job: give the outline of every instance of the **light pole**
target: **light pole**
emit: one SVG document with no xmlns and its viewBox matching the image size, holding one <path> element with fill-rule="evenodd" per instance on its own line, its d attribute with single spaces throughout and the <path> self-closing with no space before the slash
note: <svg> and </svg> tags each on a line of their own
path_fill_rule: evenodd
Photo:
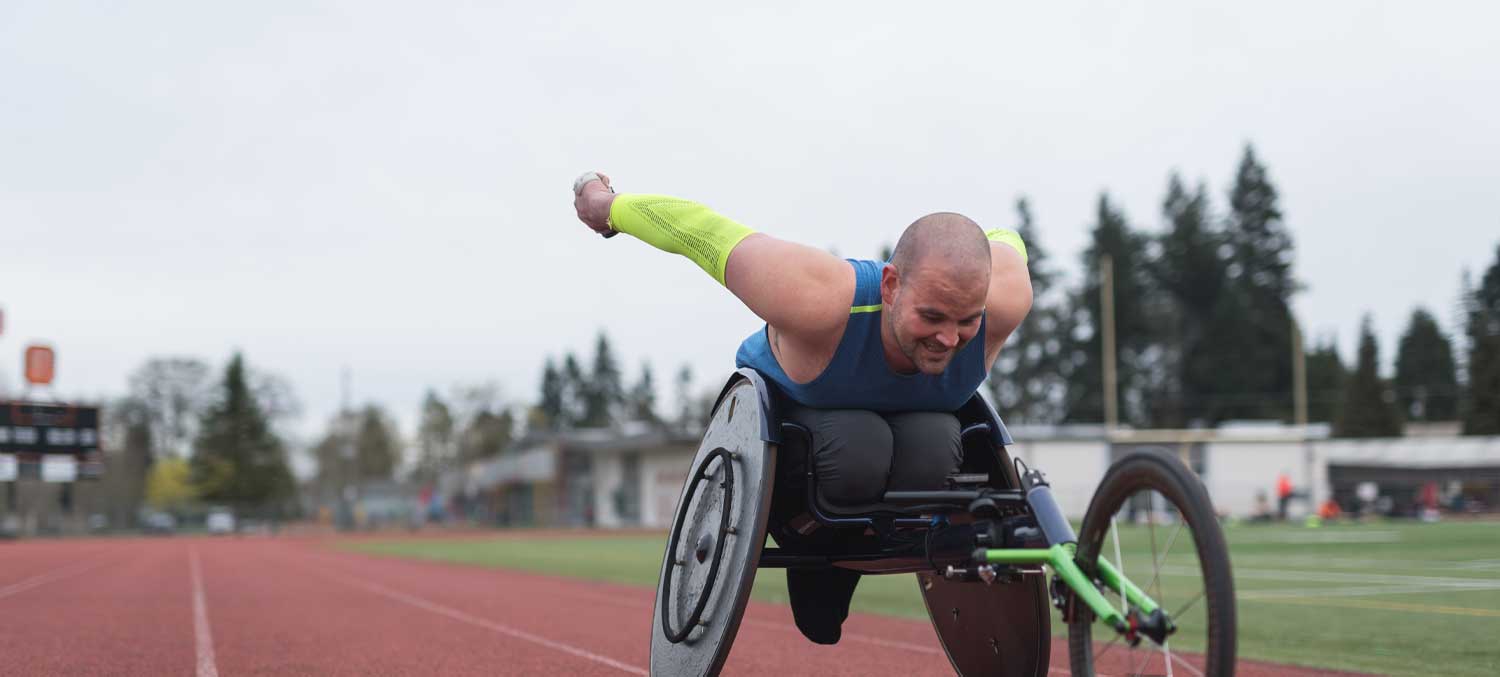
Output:
<svg viewBox="0 0 1500 677">
<path fill-rule="evenodd" d="M 1101 288 L 1102 331 L 1104 406 L 1106 436 L 1113 434 L 1118 426 L 1118 396 L 1116 364 L 1113 276 L 1112 256 L 1106 253 L 1101 255 L 1100 264 Z"/>
</svg>

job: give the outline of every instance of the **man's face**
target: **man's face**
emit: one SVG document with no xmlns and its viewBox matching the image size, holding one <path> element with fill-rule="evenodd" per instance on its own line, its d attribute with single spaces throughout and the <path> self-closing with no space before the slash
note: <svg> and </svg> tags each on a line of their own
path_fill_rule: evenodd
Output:
<svg viewBox="0 0 1500 677">
<path fill-rule="evenodd" d="M 918 268 L 904 277 L 898 277 L 893 268 L 887 268 L 882 284 L 886 316 L 899 349 L 923 374 L 936 375 L 943 372 L 956 354 L 978 333 L 987 295 L 989 279 L 988 269 L 958 273 L 929 266 Z"/>
</svg>

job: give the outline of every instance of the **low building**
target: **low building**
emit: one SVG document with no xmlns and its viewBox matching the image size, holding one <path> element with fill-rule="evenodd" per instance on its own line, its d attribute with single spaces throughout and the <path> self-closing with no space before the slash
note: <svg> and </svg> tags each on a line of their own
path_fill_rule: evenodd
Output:
<svg viewBox="0 0 1500 677">
<path fill-rule="evenodd" d="M 1471 508 L 1500 509 L 1500 437 L 1419 436 L 1384 439 L 1330 439 L 1327 425 L 1300 427 L 1258 423 L 1190 430 L 1118 430 L 1107 433 L 1103 426 L 1014 426 L 1009 430 L 1017 441 L 1009 450 L 1011 455 L 1045 472 L 1066 515 L 1081 518 L 1110 463 L 1137 449 L 1160 449 L 1179 456 L 1202 478 L 1219 513 L 1245 518 L 1265 509 L 1266 499 L 1275 500 L 1277 480 L 1285 472 L 1296 492 L 1294 510 L 1308 513 L 1330 496 L 1348 511 L 1359 506 L 1354 492 L 1361 483 L 1374 482 L 1392 514 L 1412 514 L 1421 494 L 1437 482 L 1444 496 L 1461 495 Z M 597 527 L 603 528 L 668 527 L 701 436 L 636 423 L 605 429 L 581 429 L 528 437 L 503 457 L 473 464 L 442 479 L 438 490 L 459 513 L 481 523 L 509 526 Z"/>
<path fill-rule="evenodd" d="M 667 527 L 701 436 L 679 434 L 654 425 L 632 422 L 612 428 L 589 428 L 528 436 L 502 457 L 474 463 L 439 482 L 439 489 L 465 516 L 484 523 L 505 526 L 622 527 Z"/>
</svg>

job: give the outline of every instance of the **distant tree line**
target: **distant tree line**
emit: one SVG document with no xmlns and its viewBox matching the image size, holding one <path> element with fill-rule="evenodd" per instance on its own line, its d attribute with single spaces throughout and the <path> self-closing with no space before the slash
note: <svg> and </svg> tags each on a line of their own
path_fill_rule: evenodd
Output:
<svg viewBox="0 0 1500 677">
<path fill-rule="evenodd" d="M 628 387 L 624 386 L 620 366 L 606 334 L 601 331 L 596 340 L 592 363 L 586 371 L 573 353 L 566 353 L 560 364 L 549 355 L 543 366 L 538 401 L 531 411 L 529 423 L 533 428 L 557 431 L 583 427 L 610 427 L 629 420 L 656 425 L 667 425 L 671 418 L 675 424 L 686 425 L 700 418 L 699 400 L 693 398 L 691 392 L 693 377 L 689 367 L 682 365 L 676 376 L 677 395 L 681 408 L 674 418 L 660 414 L 656 396 L 656 382 L 650 362 L 643 362 L 638 376 Z"/>
<path fill-rule="evenodd" d="M 673 423 L 660 415 L 652 366 L 643 362 L 637 377 L 627 387 L 620 362 L 605 331 L 596 337 L 593 355 L 586 368 L 575 352 L 566 352 L 560 360 L 551 356 L 545 357 L 536 401 L 522 408 L 525 417 L 518 419 L 498 395 L 498 386 L 459 387 L 449 401 L 430 390 L 424 399 L 415 438 L 416 460 L 413 477 L 423 482 L 436 478 L 443 470 L 474 461 L 496 457 L 509 452 L 524 433 L 547 433 L 583 428 L 609 428 L 631 421 L 660 426 L 698 419 L 698 401 L 691 397 L 692 372 L 684 365 L 677 375 L 678 400 L 689 403 Z"/>
<path fill-rule="evenodd" d="M 136 509 L 144 504 L 160 509 L 178 509 L 195 504 L 224 505 L 272 516 L 289 516 L 295 509 L 295 481 L 289 466 L 284 436 L 276 430 L 277 423 L 295 415 L 299 407 L 288 384 L 278 376 L 249 369 L 241 355 L 233 354 L 217 382 L 213 382 L 209 365 L 189 357 L 152 358 L 130 375 L 128 394 L 106 408 L 107 457 L 102 489 L 110 508 L 112 522 L 123 525 L 134 523 Z"/>
<path fill-rule="evenodd" d="M 1224 210 L 1215 207 L 1204 184 L 1190 186 L 1172 172 L 1161 204 L 1160 227 L 1149 232 L 1136 226 L 1106 193 L 1099 195 L 1089 244 L 1081 258 L 1083 277 L 1074 287 L 1063 286 L 1049 251 L 1039 238 L 1028 201 L 1017 200 L 1017 229 L 1027 244 L 1035 302 L 1032 311 L 1002 351 L 989 383 L 1001 413 L 1017 423 L 1102 422 L 1104 417 L 1101 259 L 1112 259 L 1120 422 L 1139 427 L 1200 427 L 1237 419 L 1294 420 L 1292 295 L 1301 288 L 1292 271 L 1294 244 L 1269 173 L 1251 147 L 1244 148 Z M 1395 374 L 1388 378 L 1378 374 L 1378 348 L 1368 317 L 1363 321 L 1356 364 L 1346 367 L 1331 336 L 1305 346 L 1308 419 L 1333 424 L 1336 435 L 1352 437 L 1398 435 L 1406 421 L 1461 421 L 1466 434 L 1500 434 L 1500 252 L 1476 288 L 1465 278 L 1457 315 L 1466 331 L 1457 350 L 1428 309 L 1415 308 L 1398 347 Z"/>
</svg>

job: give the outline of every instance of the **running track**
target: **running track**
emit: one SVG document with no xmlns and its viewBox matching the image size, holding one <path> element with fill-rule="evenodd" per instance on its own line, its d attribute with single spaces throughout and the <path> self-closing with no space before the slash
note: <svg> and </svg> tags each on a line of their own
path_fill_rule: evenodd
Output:
<svg viewBox="0 0 1500 677">
<path fill-rule="evenodd" d="M 0 674 L 230 677 L 244 675 L 642 675 L 648 670 L 652 590 L 469 567 L 370 557 L 329 549 L 326 541 L 303 539 L 178 538 L 0 542 Z M 840 645 L 822 648 L 805 641 L 792 625 L 788 607 L 752 602 L 725 672 L 738 675 L 952 675 L 951 669 L 927 623 L 870 616 L 851 617 Z M 1312 675 L 1329 673 L 1242 662 L 1239 675 Z M 1066 646 L 1053 646 L 1053 675 L 1066 675 Z"/>
</svg>

